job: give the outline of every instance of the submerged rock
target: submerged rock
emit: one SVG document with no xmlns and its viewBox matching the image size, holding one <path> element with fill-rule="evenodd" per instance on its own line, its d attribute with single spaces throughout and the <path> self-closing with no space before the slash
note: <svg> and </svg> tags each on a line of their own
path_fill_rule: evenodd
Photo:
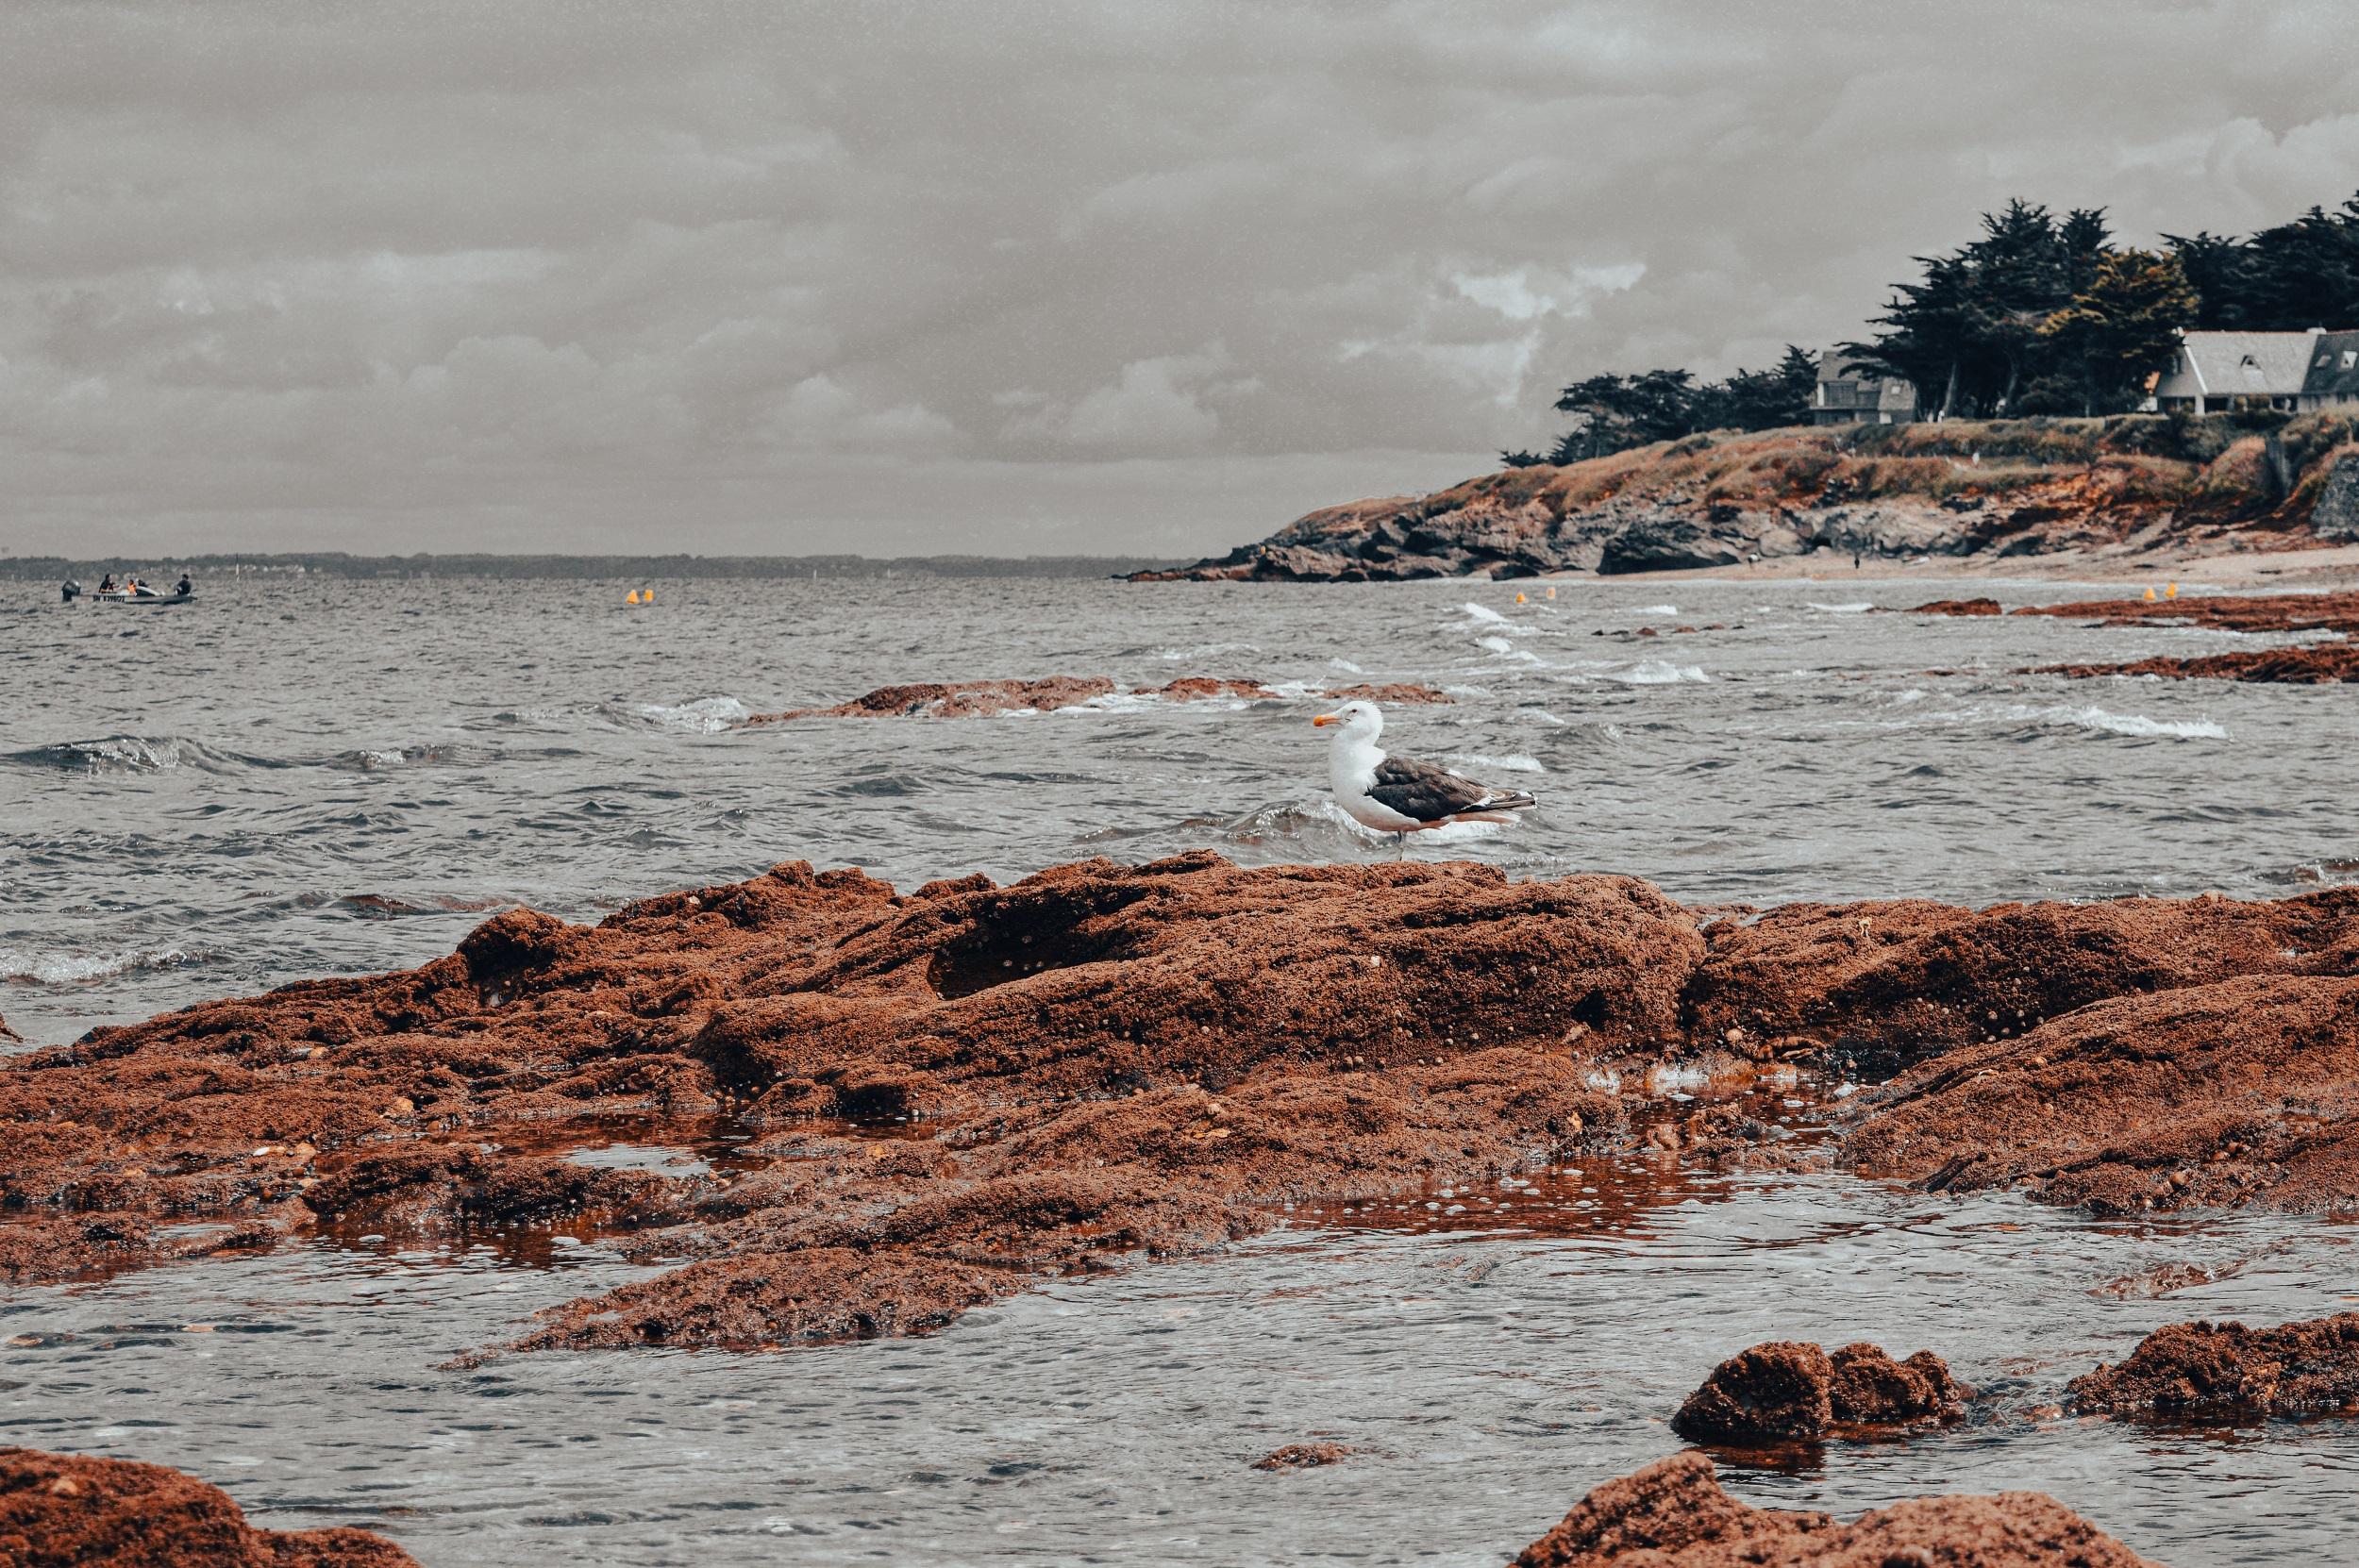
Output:
<svg viewBox="0 0 2359 1568">
<path fill-rule="evenodd" d="M 1255 1461 L 1250 1468 L 1267 1472 L 1283 1472 L 1334 1464 L 1350 1456 L 1355 1450 L 1339 1443 L 1320 1441 L 1285 1445 Z"/>
<path fill-rule="evenodd" d="M 1954 1418 L 1974 1392 L 1953 1380 L 1944 1360 L 1926 1350 L 1897 1362 L 1877 1345 L 1858 1342 L 1830 1353 L 1808 1342 L 1768 1342 L 1721 1362 L 1672 1417 L 1672 1430 L 1693 1442 L 1739 1446 L 1865 1435 L 1866 1431 Z"/>
<path fill-rule="evenodd" d="M 1845 1524 L 1824 1513 L 1756 1509 L 1727 1495 L 1708 1458 L 1690 1450 L 1597 1487 L 1555 1526 L 1515 1558 L 1513 1568 L 2159 1568 L 2045 1493 L 2026 1493 L 1910 1499 Z"/>
<path fill-rule="evenodd" d="M 1966 599 L 1936 601 L 1916 607 L 1910 613 L 1962 617 L 1996 616 L 2003 613 L 2003 608 L 1998 600 L 1988 597 L 1974 597 Z"/>
<path fill-rule="evenodd" d="M 9 1568 L 419 1568 L 412 1556 L 381 1536 L 350 1526 L 278 1533 L 249 1526 L 237 1504 L 219 1489 L 160 1465 L 0 1447 L 0 1563 Z"/>
<path fill-rule="evenodd" d="M 1281 701 L 1284 694 L 1256 679 L 1233 677 L 1181 676 L 1161 686 L 1125 691 L 1110 677 L 1052 676 L 1037 679 L 993 679 L 887 686 L 834 707 L 799 709 L 747 717 L 743 725 L 753 726 L 815 718 L 964 718 L 1057 710 L 1121 694 L 1181 702 L 1221 698 Z M 1436 690 L 1409 682 L 1333 688 L 1312 694 L 1320 701 L 1364 697 L 1393 705 L 1447 703 L 1452 699 Z"/>
<path fill-rule="evenodd" d="M 2267 1328 L 2250 1328 L 2238 1322 L 2195 1322 L 2167 1326 L 2147 1336 L 2124 1362 L 2075 1378 L 2067 1388 L 2072 1407 L 2083 1413 L 2180 1419 L 2256 1420 L 2269 1416 L 2359 1412 L 2359 1313 L 2344 1313 Z"/>
</svg>

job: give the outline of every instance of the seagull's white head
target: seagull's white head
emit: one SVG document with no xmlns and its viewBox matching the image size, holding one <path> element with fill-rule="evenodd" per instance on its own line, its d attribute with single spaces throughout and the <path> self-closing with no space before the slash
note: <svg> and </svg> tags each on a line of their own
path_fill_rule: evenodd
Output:
<svg viewBox="0 0 2359 1568">
<path fill-rule="evenodd" d="M 1353 700 L 1330 712 L 1316 716 L 1313 721 L 1315 726 L 1343 726 L 1339 740 L 1363 742 L 1375 741 L 1382 726 L 1382 715 L 1375 704 L 1365 700 Z"/>
</svg>

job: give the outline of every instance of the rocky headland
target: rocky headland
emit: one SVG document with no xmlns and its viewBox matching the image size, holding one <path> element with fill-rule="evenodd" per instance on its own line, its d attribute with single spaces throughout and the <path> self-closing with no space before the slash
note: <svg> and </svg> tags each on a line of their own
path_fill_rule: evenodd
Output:
<svg viewBox="0 0 2359 1568">
<path fill-rule="evenodd" d="M 2359 891 L 2250 903 L 2210 897 L 1966 909 L 1921 901 L 1691 910 L 1631 877 L 1515 882 L 1475 863 L 1242 868 L 1204 851 L 1139 866 L 1080 861 L 1002 887 L 976 876 L 901 892 L 859 873 L 786 864 L 757 879 L 649 898 L 588 927 L 514 909 L 426 967 L 213 1003 L 0 1060 L 0 1114 L 13 1155 L 0 1177 L 0 1276 L 21 1283 L 87 1276 L 327 1230 L 445 1230 L 559 1220 L 671 1272 L 556 1310 L 515 1346 L 778 1346 L 923 1331 L 1034 1280 L 1202 1248 L 1280 1222 L 1283 1202 L 1397 1196 L 1580 1152 L 1644 1148 L 1706 1160 L 1828 1162 L 1938 1191 L 2016 1185 L 2036 1199 L 2112 1213 L 2217 1205 L 2348 1211 L 2359 1197 Z M 1874 1086 L 1842 1103 L 1833 1143 L 1796 1140 L 1741 1093 L 1679 1099 L 1653 1087 L 1670 1067 L 1729 1089 L 1851 1077 Z M 705 1162 L 694 1174 L 589 1164 L 570 1157 L 612 1143 L 676 1145 Z"/>
<path fill-rule="evenodd" d="M 1572 464 L 1508 468 L 1425 496 L 1382 497 L 1315 510 L 1264 540 L 1185 567 L 1138 572 L 1132 580 L 1375 581 L 1458 575 L 1507 577 L 1576 571 L 1609 575 L 1729 566 L 1817 552 L 1886 558 L 1934 556 L 1992 562 L 2066 552 L 2291 550 L 2359 537 L 2359 428 L 2348 415 L 2316 413 L 2261 430 L 2231 422 L 2150 415 L 1709 432 Z"/>
</svg>

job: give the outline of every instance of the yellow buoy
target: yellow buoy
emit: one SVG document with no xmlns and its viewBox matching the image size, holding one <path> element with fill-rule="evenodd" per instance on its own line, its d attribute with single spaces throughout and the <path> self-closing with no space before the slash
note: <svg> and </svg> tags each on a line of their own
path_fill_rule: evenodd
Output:
<svg viewBox="0 0 2359 1568">
<path fill-rule="evenodd" d="M 1514 602 L 1519 605 L 1527 603 L 1527 597 L 1525 593 L 1519 592 L 1515 596 Z"/>
<path fill-rule="evenodd" d="M 2157 596 L 2154 590 L 2150 586 L 2144 592 L 2144 600 L 2148 602 L 2151 602 L 2155 600 Z"/>
<path fill-rule="evenodd" d="M 2175 599 L 2178 592 L 2176 584 L 2174 582 L 2167 584 L 2165 594 L 2166 599 Z"/>
<path fill-rule="evenodd" d="M 641 598 L 637 590 L 632 590 L 627 595 L 626 603 L 631 605 L 637 605 L 641 603 Z"/>
<path fill-rule="evenodd" d="M 1552 585 L 1546 590 L 1546 597 L 1550 600 L 1556 599 L 1557 594 L 1557 591 Z"/>
<path fill-rule="evenodd" d="M 642 603 L 646 604 L 654 604 L 655 596 L 651 588 L 643 590 Z"/>
</svg>

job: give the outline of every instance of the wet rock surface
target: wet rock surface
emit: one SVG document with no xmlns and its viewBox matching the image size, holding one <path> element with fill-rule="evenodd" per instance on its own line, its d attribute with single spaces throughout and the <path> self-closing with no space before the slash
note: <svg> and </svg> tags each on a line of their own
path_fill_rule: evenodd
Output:
<svg viewBox="0 0 2359 1568">
<path fill-rule="evenodd" d="M 1955 1418 L 1974 1393 L 1952 1378 L 1944 1360 L 1926 1350 L 1898 1361 L 1874 1343 L 1851 1343 L 1831 1352 L 1808 1342 L 1771 1342 L 1754 1346 L 1721 1363 L 1672 1417 L 1672 1429 L 1688 1441 L 1737 1447 L 1877 1435 L 1901 1427 Z"/>
<path fill-rule="evenodd" d="M 2193 1322 L 2167 1326 L 2147 1336 L 2125 1361 L 2074 1379 L 2068 1387 L 2072 1407 L 2083 1413 L 2173 1420 L 2254 1421 L 2270 1416 L 2359 1413 L 2359 1313 L 2347 1313 L 2258 1329 L 2237 1322 Z"/>
<path fill-rule="evenodd" d="M 216 1488 L 164 1466 L 0 1447 L 0 1568 L 418 1568 L 410 1555 L 381 1536 L 351 1526 L 277 1533 L 251 1527 L 234 1500 Z"/>
<path fill-rule="evenodd" d="M 309 983 L 200 1007 L 0 1061 L 0 1117 L 15 1156 L 0 1175 L 0 1269 L 16 1283 L 80 1277 L 322 1232 L 447 1231 L 561 1225 L 674 1272 L 555 1310 L 523 1346 L 786 1345 L 924 1331 L 1031 1281 L 1208 1247 L 1276 1224 L 1280 1202 L 1397 1199 L 1457 1178 L 1532 1170 L 1569 1152 L 1643 1147 L 1695 1159 L 1783 1162 L 1815 1157 L 1740 1103 L 1668 1099 L 1700 1081 L 1818 1070 L 1898 1080 L 1856 1100 L 1841 1157 L 1867 1171 L 1946 1189 L 2022 1181 L 2036 1197 L 2107 1210 L 2211 1203 L 2330 1208 L 2359 1193 L 2351 1104 L 2359 1088 L 2359 892 L 2253 904 L 2209 898 L 1965 909 L 1919 901 L 1691 911 L 1630 877 L 1517 882 L 1475 863 L 1242 868 L 1201 851 L 1131 868 L 1103 859 L 1056 867 L 1004 888 L 974 876 L 900 892 L 860 873 L 788 864 L 752 880 L 649 898 L 585 928 L 520 909 L 485 922 L 451 956 L 410 972 Z M 675 1148 L 671 1160 L 590 1158 L 613 1144 Z"/>
<path fill-rule="evenodd" d="M 1690 1450 L 1596 1488 L 1554 1527 L 1515 1558 L 1514 1568 L 2160 1568 L 2053 1499 L 2035 1493 L 1910 1499 L 1843 1524 L 1823 1513 L 1756 1509 L 1727 1495 L 1709 1459 Z"/>
</svg>

